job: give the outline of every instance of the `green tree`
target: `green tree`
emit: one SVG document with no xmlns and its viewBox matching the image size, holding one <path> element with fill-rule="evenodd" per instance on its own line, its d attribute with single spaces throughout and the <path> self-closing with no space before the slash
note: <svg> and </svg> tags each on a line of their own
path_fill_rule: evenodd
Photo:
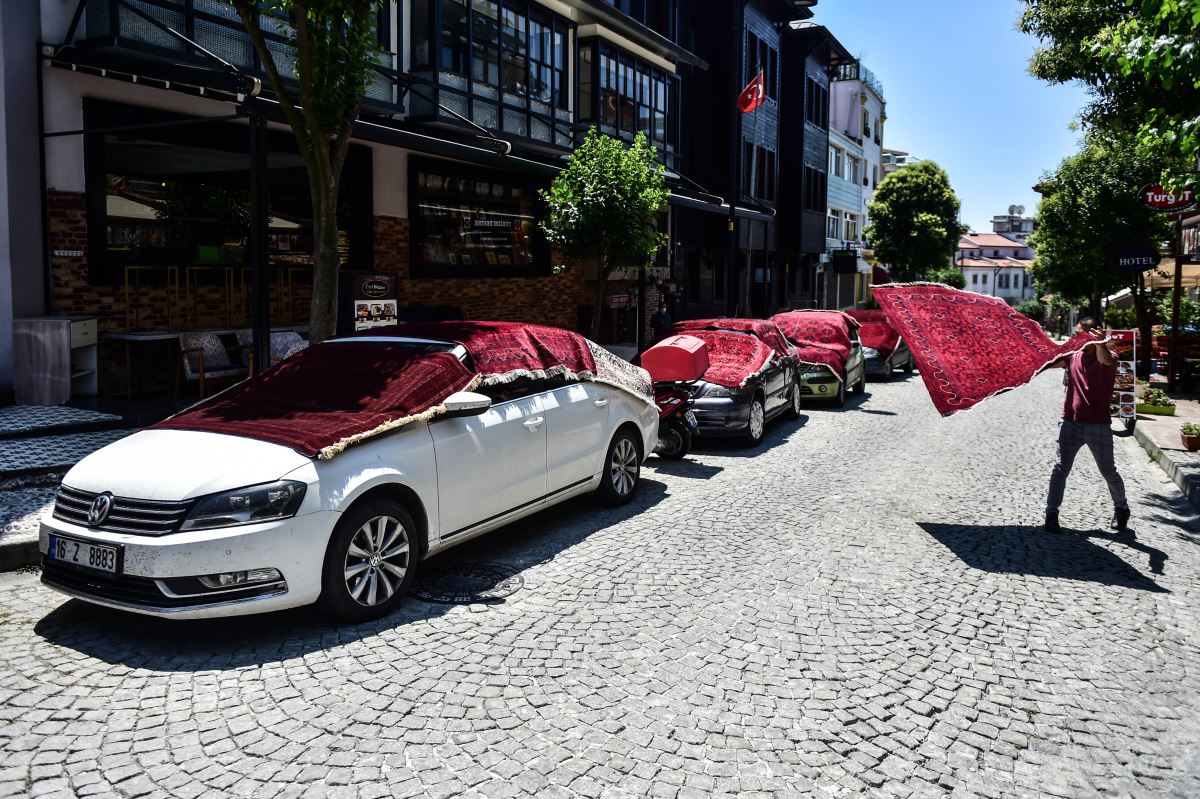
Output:
<svg viewBox="0 0 1200 799">
<path fill-rule="evenodd" d="M 928 281 L 939 283 L 960 289 L 966 288 L 966 280 L 962 269 L 955 266 L 945 266 L 929 270 L 925 276 Z"/>
<path fill-rule="evenodd" d="M 548 219 L 541 225 L 548 239 L 569 261 L 594 260 L 598 266 L 598 281 L 595 288 L 590 334 L 593 339 L 598 336 L 609 276 L 617 268 L 646 269 L 667 238 L 657 227 L 659 215 L 666 206 L 669 192 L 665 184 L 664 171 L 643 134 L 638 134 L 629 148 L 618 139 L 601 134 L 592 127 L 581 145 L 573 151 L 566 167 L 541 195 L 548 207 Z M 557 269 L 565 269 L 570 264 L 559 264 Z"/>
<path fill-rule="evenodd" d="M 1144 147 L 1162 160 L 1163 173 L 1154 177 L 1176 182 L 1188 174 L 1200 149 L 1200 57 L 1196 43 L 1200 38 L 1200 0 L 1027 0 L 1017 28 L 1038 37 L 1042 43 L 1030 60 L 1030 74 L 1052 83 L 1080 82 L 1087 87 L 1092 99 L 1081 115 L 1086 127 L 1120 133 L 1137 133 Z"/>
<path fill-rule="evenodd" d="M 893 172 L 880 183 L 868 208 L 870 222 L 864 233 L 871 243 L 876 257 L 888 264 L 890 273 L 899 281 L 909 281 L 948 264 L 956 250 L 959 237 L 965 230 L 958 221 L 960 203 L 951 186 L 947 175 L 936 163 L 926 160 Z"/>
<path fill-rule="evenodd" d="M 1028 298 L 1019 302 L 1014 306 L 1015 310 L 1030 319 L 1042 325 L 1046 320 L 1046 308 L 1037 298 Z"/>
<path fill-rule="evenodd" d="M 1119 135 L 1096 131 L 1087 136 L 1079 153 L 1069 157 L 1041 181 L 1040 188 L 1044 196 L 1037 213 L 1037 228 L 1030 241 L 1037 253 L 1030 271 L 1039 289 L 1090 308 L 1091 315 L 1100 318 L 1100 298 L 1124 288 L 1133 289 L 1142 341 L 1149 343 L 1150 315 L 1136 274 L 1117 267 L 1115 257 L 1131 247 L 1157 247 L 1171 235 L 1167 217 L 1144 209 L 1137 200 L 1137 190 L 1161 172 L 1163 162 L 1128 134 Z"/>
<path fill-rule="evenodd" d="M 1184 168 L 1164 170 L 1164 178 L 1175 183 L 1186 174 L 1189 181 L 1195 183 L 1191 168 L 1200 156 L 1200 0 L 1128 0 L 1133 12 L 1104 33 L 1105 44 L 1099 51 L 1117 77 L 1105 92 L 1116 99 L 1117 111 L 1137 120 L 1139 140 L 1172 167 L 1182 162 Z"/>
<path fill-rule="evenodd" d="M 337 319 L 337 275 L 340 264 L 338 245 L 337 210 L 340 179 L 350 144 L 351 133 L 373 64 L 379 51 L 376 35 L 376 14 L 382 0 L 229 0 L 243 21 L 268 78 L 268 82 L 293 133 L 308 176 L 314 240 L 314 273 L 309 336 L 316 343 L 334 334 Z M 264 31 L 284 33 L 295 54 L 291 87 L 280 72 Z"/>
</svg>

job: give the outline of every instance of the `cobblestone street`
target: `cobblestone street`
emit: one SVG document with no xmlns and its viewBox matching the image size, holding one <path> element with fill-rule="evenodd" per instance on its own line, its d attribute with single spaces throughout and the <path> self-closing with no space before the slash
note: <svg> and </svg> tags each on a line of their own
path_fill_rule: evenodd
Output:
<svg viewBox="0 0 1200 799">
<path fill-rule="evenodd" d="M 32 574 L 0 575 L 0 795 L 407 797 L 554 797 L 1173 796 L 1200 796 L 1200 524 L 1176 488 L 1130 437 L 1117 438 L 1117 462 L 1128 486 L 1136 537 L 1110 533 L 1108 495 L 1088 453 L 1080 453 L 1062 511 L 1063 535 L 1049 536 L 1040 527 L 1063 388 L 1057 372 L 954 418 L 939 419 L 917 377 L 873 384 L 843 412 L 809 403 L 800 422 L 774 422 L 757 452 L 707 444 L 681 463 L 649 459 L 636 501 L 616 511 L 577 500 L 448 552 L 438 562 L 503 563 L 523 576 L 524 588 L 496 605 L 442 605 L 413 600 L 399 613 L 376 624 L 337 628 L 305 611 L 208 623 L 163 622 L 91 607 L 43 588 Z"/>
</svg>

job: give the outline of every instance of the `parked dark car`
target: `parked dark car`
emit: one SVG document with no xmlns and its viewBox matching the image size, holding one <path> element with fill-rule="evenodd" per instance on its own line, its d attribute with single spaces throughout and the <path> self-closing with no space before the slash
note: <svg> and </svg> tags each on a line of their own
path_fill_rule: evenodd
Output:
<svg viewBox="0 0 1200 799">
<path fill-rule="evenodd" d="M 780 415 L 798 418 L 800 414 L 800 397 L 796 377 L 796 359 L 791 347 L 773 324 L 760 320 L 716 319 L 677 323 L 675 332 L 699 338 L 707 344 L 710 366 L 696 386 L 694 411 L 702 436 L 739 437 L 746 446 L 755 446 L 763 440 L 767 422 Z M 699 327 L 700 322 L 711 327 Z"/>
<path fill-rule="evenodd" d="M 890 380 L 896 368 L 903 369 L 908 375 L 914 371 L 915 362 L 908 347 L 883 310 L 859 309 L 846 312 L 861 323 L 858 330 L 865 362 L 866 374 L 871 377 L 883 380 Z"/>
</svg>

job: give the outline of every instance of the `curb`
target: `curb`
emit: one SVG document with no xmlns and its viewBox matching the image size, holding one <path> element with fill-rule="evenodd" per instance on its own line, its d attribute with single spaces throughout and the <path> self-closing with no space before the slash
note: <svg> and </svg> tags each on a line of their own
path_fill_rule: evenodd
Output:
<svg viewBox="0 0 1200 799">
<path fill-rule="evenodd" d="M 1150 456 L 1176 484 L 1184 496 L 1200 511 L 1200 473 L 1193 465 L 1179 459 L 1173 458 L 1170 451 L 1164 451 L 1142 427 L 1135 425 L 1133 432 L 1134 437 Z"/>
<path fill-rule="evenodd" d="M 0 544 L 0 572 L 7 572 L 38 565 L 41 557 L 38 547 L 38 540 L 35 538 L 31 540 L 24 540 Z"/>
</svg>

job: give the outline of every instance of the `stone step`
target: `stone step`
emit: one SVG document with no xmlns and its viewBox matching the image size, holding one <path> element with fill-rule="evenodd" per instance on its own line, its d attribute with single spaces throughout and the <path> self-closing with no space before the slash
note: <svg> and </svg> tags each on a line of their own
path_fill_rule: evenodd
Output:
<svg viewBox="0 0 1200 799">
<path fill-rule="evenodd" d="M 120 427 L 125 423 L 122 417 L 113 414 L 65 406 L 15 406 L 0 407 L 0 441 L 36 436 L 109 430 Z"/>
</svg>

